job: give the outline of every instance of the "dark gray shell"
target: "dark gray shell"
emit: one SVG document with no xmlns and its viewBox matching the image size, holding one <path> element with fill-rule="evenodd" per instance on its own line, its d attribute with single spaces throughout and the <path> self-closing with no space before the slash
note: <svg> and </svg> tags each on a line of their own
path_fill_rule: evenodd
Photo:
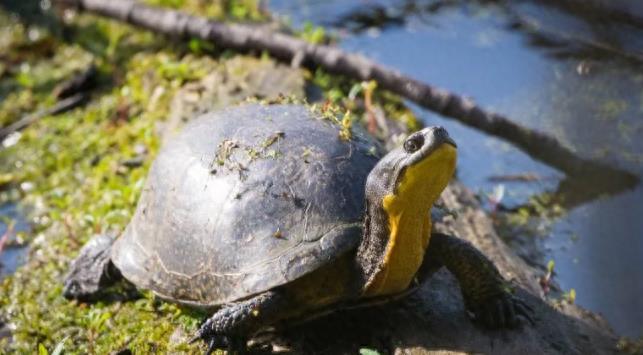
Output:
<svg viewBox="0 0 643 355">
<path fill-rule="evenodd" d="M 338 124 L 316 116 L 306 107 L 293 105 L 253 105 L 242 106 L 204 115 L 188 124 L 183 131 L 163 148 L 151 168 L 134 217 L 113 248 L 112 260 L 126 278 L 138 286 L 151 290 L 163 297 L 194 305 L 216 305 L 247 297 L 294 280 L 332 261 L 345 252 L 355 248 L 360 238 L 364 211 L 364 187 L 367 176 L 378 160 L 373 153 L 376 143 L 354 129 L 352 141 L 340 140 Z"/>
</svg>

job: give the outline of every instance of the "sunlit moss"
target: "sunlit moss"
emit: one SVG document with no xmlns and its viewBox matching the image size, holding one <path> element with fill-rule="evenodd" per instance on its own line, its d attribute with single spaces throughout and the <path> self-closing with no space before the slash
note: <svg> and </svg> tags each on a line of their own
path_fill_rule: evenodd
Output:
<svg viewBox="0 0 643 355">
<path fill-rule="evenodd" d="M 0 151 L 0 164 L 10 169 L 2 174 L 9 177 L 6 182 L 21 194 L 25 205 L 33 206 L 31 251 L 27 263 L 0 285 L 0 310 L 2 317 L 12 325 L 13 340 L 3 339 L 0 348 L 31 354 L 41 348 L 51 350 L 61 343 L 66 353 L 106 353 L 127 347 L 137 353 L 163 352 L 181 350 L 196 353 L 203 351 L 197 346 L 188 347 L 182 338 L 170 343 L 174 331 L 182 328 L 187 335 L 204 316 L 157 300 L 145 293 L 143 298 L 129 302 L 82 304 L 67 301 L 61 296 L 62 280 L 69 262 L 80 246 L 95 233 L 121 230 L 129 220 L 139 196 L 148 166 L 159 146 L 158 121 L 167 116 L 169 97 L 186 82 L 199 79 L 215 67 L 217 61 L 183 54 L 185 50 L 164 46 L 162 39 L 104 20 L 92 21 L 80 16 L 75 24 L 79 30 L 73 44 L 55 42 L 52 55 L 31 58 L 22 64 L 8 63 L 0 82 L 0 88 L 13 88 L 0 103 L 0 120 L 4 125 L 53 102 L 52 90 L 55 85 L 94 61 L 100 68 L 100 84 L 88 105 L 54 117 L 45 117 L 25 130 L 16 144 Z M 24 30 L 17 30 L 9 50 L 28 41 Z M 142 158 L 142 167 L 126 167 L 121 163 L 134 157 Z M 8 26 L 20 26 L 3 20 L 1 33 Z M 6 190 L 2 194 L 15 194 Z"/>
<path fill-rule="evenodd" d="M 8 170 L 0 171 L 0 193 L 3 201 L 19 197 L 32 211 L 29 217 L 34 231 L 29 235 L 31 249 L 27 263 L 0 285 L 0 318 L 11 325 L 13 338 L 0 340 L 0 348 L 19 353 L 34 353 L 62 346 L 66 354 L 107 353 L 129 347 L 134 353 L 203 352 L 201 345 L 186 345 L 186 338 L 204 318 L 204 314 L 155 299 L 151 294 L 143 292 L 139 298 L 124 302 L 117 301 L 88 304 L 67 301 L 61 295 L 63 278 L 69 263 L 83 244 L 95 233 L 117 232 L 123 229 L 131 217 L 143 185 L 147 170 L 160 145 L 159 132 L 163 121 L 170 112 L 171 99 L 178 90 L 216 70 L 232 52 L 223 52 L 218 59 L 199 55 L 214 51 L 210 44 L 198 41 L 182 44 L 118 23 L 85 15 L 72 15 L 68 23 L 71 39 L 65 41 L 44 32 L 39 40 L 46 39 L 51 51 L 44 53 L 35 51 L 27 29 L 16 21 L 0 13 L 0 41 L 11 55 L 25 55 L 23 62 L 2 60 L 0 75 L 0 124 L 5 125 L 27 114 L 54 104 L 53 89 L 60 82 L 93 63 L 98 67 L 98 87 L 93 91 L 91 100 L 84 106 L 54 117 L 45 117 L 23 131 L 17 143 L 0 151 L 0 165 Z M 248 20 L 260 19 L 264 15 L 255 0 L 205 2 L 194 0 L 158 0 L 148 2 L 197 12 L 201 15 Z M 357 83 L 318 71 L 309 78 L 320 87 L 324 96 L 362 117 L 361 97 L 347 98 L 348 93 Z M 409 128 L 419 126 L 414 116 L 397 97 L 375 89 L 373 95 L 388 117 L 396 118 Z M 244 76 L 241 68 L 230 61 L 230 75 Z M 122 162 L 137 158 L 143 163 L 139 166 L 128 166 Z"/>
<path fill-rule="evenodd" d="M 310 75 L 310 80 L 316 85 L 321 88 L 325 99 L 334 104 L 349 110 L 363 118 L 365 109 L 364 102 L 364 89 L 365 83 L 358 82 L 341 76 L 329 74 L 325 70 L 318 68 L 315 72 Z M 398 96 L 383 90 L 373 89 L 371 93 L 374 102 L 380 105 L 386 117 L 403 125 L 405 131 L 414 131 L 420 128 L 421 125 L 414 114 L 403 102 Z"/>
<path fill-rule="evenodd" d="M 141 189 L 146 169 L 158 145 L 155 123 L 168 109 L 159 103 L 154 111 L 149 110 L 148 96 L 139 92 L 152 84 L 165 87 L 167 95 L 173 90 L 173 80 L 159 74 L 159 61 L 145 55 L 132 57 L 124 84 L 90 103 L 87 107 L 56 117 L 46 118 L 25 132 L 18 144 L 2 152 L 0 158 L 6 166 L 21 166 L 15 177 L 16 181 L 33 183 L 34 189 L 25 194 L 25 203 L 41 206 L 34 220 L 42 234 L 33 243 L 28 264 L 3 283 L 1 304 L 3 311 L 14 326 L 14 342 L 7 345 L 21 352 L 31 352 L 36 341 L 50 349 L 62 339 L 68 338 L 66 351 L 82 353 L 104 353 L 127 346 L 144 354 L 153 350 L 164 351 L 173 348 L 167 341 L 178 323 L 183 311 L 170 304 L 156 304 L 150 297 L 131 303 L 98 304 L 87 306 L 64 300 L 61 296 L 61 281 L 68 263 L 75 250 L 94 233 L 122 229 L 130 217 Z M 120 162 L 137 154 L 134 148 L 143 146 L 146 153 L 143 167 L 124 169 Z"/>
<path fill-rule="evenodd" d="M 257 21 L 265 18 L 266 14 L 260 6 L 260 0 L 220 0 L 212 1 L 190 0 L 144 0 L 147 4 L 172 8 L 201 16 L 224 19 L 251 21 Z"/>
<path fill-rule="evenodd" d="M 326 33 L 323 27 L 315 26 L 311 22 L 306 22 L 300 34 L 303 39 L 314 44 L 324 43 L 327 39 Z"/>
</svg>

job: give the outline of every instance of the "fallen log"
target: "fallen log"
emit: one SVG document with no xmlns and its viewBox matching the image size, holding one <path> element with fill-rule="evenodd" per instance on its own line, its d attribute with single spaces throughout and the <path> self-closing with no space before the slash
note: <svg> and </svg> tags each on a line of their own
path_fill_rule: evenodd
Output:
<svg viewBox="0 0 643 355">
<path fill-rule="evenodd" d="M 416 80 L 397 71 L 374 62 L 363 56 L 345 52 L 334 46 L 313 44 L 287 34 L 271 31 L 265 28 L 248 24 L 224 23 L 186 14 L 178 11 L 145 5 L 132 0 L 56 0 L 55 2 L 65 6 L 72 6 L 80 10 L 115 19 L 148 29 L 158 33 L 180 38 L 197 38 L 212 42 L 219 46 L 244 52 L 253 51 L 265 51 L 278 59 L 298 66 L 321 67 L 330 72 L 347 76 L 356 80 L 376 80 L 379 87 L 397 94 L 412 101 L 425 108 L 510 142 L 534 158 L 571 176 L 581 177 L 589 174 L 599 176 L 613 184 L 630 188 L 638 184 L 638 177 L 631 173 L 603 163 L 580 157 L 549 135 L 521 126 L 503 115 L 486 111 L 471 100 Z"/>
</svg>

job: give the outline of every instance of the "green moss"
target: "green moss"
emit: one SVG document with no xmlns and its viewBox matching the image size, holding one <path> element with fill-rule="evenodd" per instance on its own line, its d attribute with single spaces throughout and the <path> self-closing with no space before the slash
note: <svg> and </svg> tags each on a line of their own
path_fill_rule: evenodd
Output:
<svg viewBox="0 0 643 355">
<path fill-rule="evenodd" d="M 213 1 L 191 0 L 145 0 L 145 2 L 151 5 L 173 8 L 200 16 L 203 16 L 220 19 L 240 20 L 247 21 L 257 21 L 265 19 L 266 15 L 260 6 L 260 0 L 223 0 Z"/>
<path fill-rule="evenodd" d="M 151 297 L 129 303 L 79 305 L 61 298 L 61 281 L 68 263 L 80 245 L 95 233 L 122 229 L 130 218 L 140 192 L 147 168 L 158 145 L 154 122 L 167 113 L 167 107 L 159 102 L 154 106 L 143 92 L 149 87 L 163 87 L 167 96 L 171 94 L 175 81 L 159 74 L 159 64 L 168 58 L 157 55 L 136 55 L 131 60 L 124 83 L 91 102 L 87 107 L 56 117 L 48 117 L 26 131 L 18 144 L 0 153 L 3 166 L 21 166 L 14 172 L 17 183 L 32 182 L 34 189 L 25 193 L 25 203 L 39 207 L 34 219 L 39 237 L 34 240 L 28 263 L 2 285 L 0 305 L 7 319 L 15 326 L 14 341 L 6 346 L 21 352 L 32 352 L 37 342 L 51 350 L 61 339 L 68 338 L 66 349 L 68 353 L 105 353 L 127 346 L 140 353 L 171 350 L 177 347 L 166 342 L 183 317 L 182 310 L 171 304 L 156 304 Z M 143 146 L 147 152 L 142 168 L 124 168 L 120 162 L 136 155 L 135 148 Z"/>
<path fill-rule="evenodd" d="M 178 44 L 168 46 L 163 39 L 108 21 L 78 15 L 72 24 L 75 36 L 69 45 L 51 37 L 52 55 L 31 56 L 21 63 L 3 59 L 3 74 L 0 80 L 0 124 L 5 125 L 54 102 L 51 92 L 55 85 L 92 62 L 99 64 L 100 85 L 87 105 L 56 117 L 45 117 L 24 131 L 17 144 L 0 151 L 0 164 L 10 170 L 2 172 L 3 186 L 14 188 L 2 192 L 4 200 L 19 193 L 24 204 L 33 207 L 31 219 L 34 228 L 28 262 L 11 277 L 5 279 L 0 287 L 0 316 L 12 325 L 13 339 L 2 339 L 0 348 L 21 353 L 33 353 L 46 348 L 51 353 L 58 344 L 67 353 L 107 353 L 127 347 L 137 353 L 180 351 L 202 353 L 201 345 L 187 346 L 183 335 L 175 342 L 170 341 L 173 333 L 190 334 L 205 315 L 168 303 L 156 301 L 150 294 L 144 293 L 141 299 L 125 302 L 82 304 L 67 301 L 61 296 L 62 282 L 68 264 L 82 244 L 96 233 L 122 230 L 131 217 L 143 184 L 147 169 L 159 146 L 158 121 L 168 115 L 168 103 L 174 92 L 188 81 L 197 80 L 216 68 L 217 62 L 209 58 L 183 55 L 191 50 Z M 0 39 L 16 57 L 30 41 L 22 25 L 3 15 L 0 19 L 0 33 L 13 33 Z M 121 163 L 139 157 L 143 163 L 141 167 L 129 167 Z"/>
<path fill-rule="evenodd" d="M 327 41 L 327 37 L 325 31 L 323 27 L 315 26 L 312 23 L 306 22 L 300 34 L 301 38 L 311 43 L 315 44 L 319 44 L 323 43 Z"/>
<path fill-rule="evenodd" d="M 366 116 L 364 100 L 364 96 L 367 92 L 371 97 L 373 104 L 381 108 L 386 118 L 398 122 L 403 126 L 403 130 L 412 132 L 418 130 L 421 126 L 415 115 L 404 103 L 400 97 L 389 92 L 377 89 L 368 83 L 357 82 L 351 79 L 335 75 L 330 74 L 319 67 L 310 77 L 311 82 L 320 87 L 326 100 L 334 105 L 342 107 L 345 110 L 349 110 L 364 122 Z M 380 131 L 374 133 L 382 138 L 384 132 Z M 370 90 L 363 90 L 367 88 Z"/>
<path fill-rule="evenodd" d="M 132 215 L 149 166 L 159 148 L 159 122 L 169 115 L 171 99 L 180 88 L 216 70 L 222 64 L 214 59 L 192 54 L 212 51 L 210 45 L 195 41 L 184 44 L 171 43 L 164 38 L 117 23 L 84 15 L 76 15 L 69 23 L 70 40 L 64 41 L 43 31 L 39 38 L 28 38 L 29 29 L 0 11 L 0 44 L 9 53 L 0 59 L 0 122 L 3 126 L 37 110 L 54 104 L 53 87 L 93 62 L 99 68 L 99 85 L 87 105 L 54 117 L 45 117 L 25 130 L 16 144 L 0 151 L 0 166 L 8 168 L 0 173 L 0 201 L 18 198 L 33 210 L 29 217 L 33 226 L 28 261 L 12 276 L 2 281 L 0 288 L 0 318 L 11 324 L 13 338 L 0 340 L 0 348 L 19 353 L 52 352 L 61 346 L 66 354 L 108 353 L 127 347 L 136 353 L 203 352 L 202 345 L 185 345 L 186 338 L 206 316 L 201 313 L 157 300 L 145 291 L 139 299 L 86 304 L 68 301 L 61 296 L 63 278 L 69 263 L 84 243 L 96 233 L 117 232 L 124 228 Z M 160 5 L 185 8 L 210 16 L 255 20 L 264 16 L 255 1 L 236 1 L 159 0 L 150 2 Z M 309 78 L 321 87 L 326 97 L 352 111 L 356 117 L 364 117 L 356 98 L 346 97 L 356 83 L 318 71 Z M 401 120 L 410 127 L 418 126 L 411 112 L 394 96 L 375 90 L 373 100 L 390 116 Z M 140 166 L 122 163 L 133 159 L 143 162 Z M 43 53 L 35 49 L 44 43 L 50 48 Z M 232 53 L 226 51 L 219 58 L 228 58 Z M 264 149 L 277 140 L 269 138 Z M 344 123 L 349 133 L 351 119 Z M 248 154 L 267 154 L 257 150 Z"/>
<path fill-rule="evenodd" d="M 345 114 L 341 121 L 341 129 L 339 135 L 339 137 L 343 140 L 348 141 L 352 139 L 352 129 L 351 131 L 352 126 L 353 118 L 349 110 Z"/>
</svg>

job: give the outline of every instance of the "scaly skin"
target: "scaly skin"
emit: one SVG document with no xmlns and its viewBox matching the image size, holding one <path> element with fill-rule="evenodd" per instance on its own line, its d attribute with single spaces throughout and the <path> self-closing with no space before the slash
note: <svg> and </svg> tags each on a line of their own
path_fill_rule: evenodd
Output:
<svg viewBox="0 0 643 355">
<path fill-rule="evenodd" d="M 226 347 L 229 354 L 245 352 L 247 338 L 263 326 L 270 324 L 279 319 L 287 305 L 286 299 L 278 289 L 262 293 L 245 301 L 222 307 L 202 325 L 190 342 L 201 340 L 205 341 L 208 346 L 206 353 L 208 355 L 218 348 Z"/>
<path fill-rule="evenodd" d="M 509 327 L 514 327 L 519 324 L 518 315 L 522 316 L 533 323 L 530 315 L 531 309 L 522 301 L 518 298 L 513 296 L 511 287 L 504 279 L 490 260 L 468 242 L 452 236 L 438 233 L 433 233 L 430 240 L 430 244 L 425 257 L 425 262 L 419 271 L 419 277 L 422 279 L 427 277 L 440 266 L 445 266 L 458 280 L 465 303 L 466 308 L 475 315 L 475 320 L 490 328 Z"/>
</svg>

